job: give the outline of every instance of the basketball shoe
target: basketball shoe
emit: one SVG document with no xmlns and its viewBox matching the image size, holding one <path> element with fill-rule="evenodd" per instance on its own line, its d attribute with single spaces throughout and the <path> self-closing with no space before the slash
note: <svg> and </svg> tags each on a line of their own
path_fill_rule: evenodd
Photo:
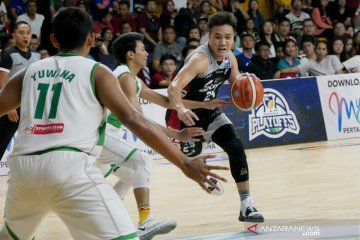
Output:
<svg viewBox="0 0 360 240">
<path fill-rule="evenodd" d="M 251 197 L 247 197 L 245 200 L 241 201 L 241 208 L 239 217 L 239 221 L 248 222 L 264 222 L 264 218 L 260 212 L 254 207 L 254 202 L 252 198 Z"/>
<path fill-rule="evenodd" d="M 145 221 L 145 222 L 138 226 L 138 233 L 140 240 L 149 240 L 153 238 L 155 236 L 161 234 L 166 234 L 170 232 L 174 229 L 175 229 L 177 225 L 176 221 L 172 220 L 168 220 L 160 221 L 155 220 L 150 217 Z"/>
</svg>

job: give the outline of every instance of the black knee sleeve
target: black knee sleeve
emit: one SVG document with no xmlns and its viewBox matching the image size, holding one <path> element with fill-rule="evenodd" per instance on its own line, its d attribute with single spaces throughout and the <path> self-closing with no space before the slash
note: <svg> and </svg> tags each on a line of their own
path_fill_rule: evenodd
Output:
<svg viewBox="0 0 360 240">
<path fill-rule="evenodd" d="M 230 169 L 233 177 L 236 183 L 247 181 L 249 180 L 249 171 L 243 144 L 241 140 L 237 135 L 233 126 L 229 124 L 230 125 L 225 125 L 221 127 L 217 130 L 215 132 L 212 136 L 212 140 L 224 150 L 228 154 L 230 165 Z"/>
</svg>

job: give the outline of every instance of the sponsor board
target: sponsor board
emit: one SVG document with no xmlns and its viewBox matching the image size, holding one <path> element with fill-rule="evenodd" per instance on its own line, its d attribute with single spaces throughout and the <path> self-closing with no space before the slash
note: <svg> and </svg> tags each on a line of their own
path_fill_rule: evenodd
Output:
<svg viewBox="0 0 360 240">
<path fill-rule="evenodd" d="M 315 78 L 296 78 L 294 79 L 272 80 L 263 81 L 264 91 L 264 100 L 256 109 L 245 112 L 238 109 L 232 104 L 225 108 L 224 112 L 234 124 L 236 130 L 243 142 L 246 148 L 263 147 L 299 143 L 326 140 L 326 134 L 318 90 Z M 224 85 L 220 90 L 219 97 L 225 99 L 230 99 L 229 95 L 230 91 L 228 85 Z"/>
<path fill-rule="evenodd" d="M 328 140 L 342 139 L 360 137 L 360 74 L 356 73 L 354 74 L 334 75 L 317 77 L 317 79 L 321 101 L 322 109 L 325 121 L 326 131 Z"/>
</svg>

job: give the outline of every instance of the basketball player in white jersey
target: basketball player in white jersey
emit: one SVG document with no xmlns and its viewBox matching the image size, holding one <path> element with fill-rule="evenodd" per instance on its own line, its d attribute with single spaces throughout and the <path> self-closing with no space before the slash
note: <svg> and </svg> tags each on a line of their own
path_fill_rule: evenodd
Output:
<svg viewBox="0 0 360 240">
<path fill-rule="evenodd" d="M 139 217 L 139 224 L 138 231 L 140 239 L 150 239 L 156 235 L 168 233 L 176 227 L 176 221 L 158 221 L 153 219 L 150 213 L 149 178 L 150 177 L 153 160 L 150 156 L 128 143 L 123 137 L 122 123 L 111 113 L 107 119 L 106 134 L 103 150 L 99 158 L 98 163 L 113 164 L 113 172 L 120 180 L 113 186 L 122 199 L 130 187 L 133 186 L 134 192 L 138 207 Z M 172 106 L 168 98 L 150 89 L 136 76 L 140 70 L 146 66 L 148 53 L 146 51 L 143 42 L 143 35 L 135 32 L 123 34 L 113 43 L 114 54 L 119 63 L 124 64 L 117 67 L 113 72 L 118 79 L 121 87 L 130 102 L 138 111 L 142 113 L 141 107 L 139 103 L 139 96 L 151 102 L 166 108 L 171 108 Z M 176 130 L 159 126 L 167 136 L 181 141 L 190 140 L 197 141 L 192 137 L 200 136 L 203 132 L 201 128 L 184 128 L 181 132 Z M 211 109 L 224 105 L 228 102 L 218 99 L 214 99 L 208 102 L 197 101 L 186 101 L 185 105 L 190 108 L 206 108 Z"/>
<path fill-rule="evenodd" d="M 208 43 L 199 47 L 190 54 L 185 60 L 185 64 L 168 88 L 168 93 L 170 99 L 176 107 L 177 113 L 168 114 L 170 117 L 168 122 L 170 125 L 175 123 L 173 118 L 177 116 L 182 122 L 180 129 L 186 126 L 193 126 L 202 127 L 205 132 L 203 135 L 203 141 L 213 141 L 223 149 L 229 156 L 230 167 L 232 175 L 236 183 L 240 198 L 241 206 L 239 218 L 240 221 L 255 222 L 263 222 L 264 219 L 262 215 L 254 206 L 249 190 L 249 171 L 246 156 L 242 142 L 238 136 L 232 123 L 219 108 L 210 110 L 206 109 L 199 109 L 189 110 L 183 103 L 183 99 L 199 101 L 208 101 L 215 98 L 219 88 L 227 79 L 231 86 L 240 74 L 238 68 L 236 59 L 230 49 L 234 41 L 234 35 L 236 27 L 236 19 L 233 14 L 226 12 L 219 12 L 214 14 L 210 17 L 208 22 L 209 32 L 209 38 Z M 193 157 L 201 154 L 202 146 L 202 142 L 195 142 L 186 146 L 183 143 L 183 152 L 188 156 Z"/>
<path fill-rule="evenodd" d="M 70 7 L 60 10 L 52 20 L 54 34 L 51 38 L 53 43 L 60 51 L 58 55 L 34 63 L 11 78 L 0 92 L 0 116 L 22 105 L 17 139 L 13 151 L 8 160 L 10 169 L 5 209 L 4 223 L 0 231 L 0 240 L 18 239 L 25 240 L 33 239 L 36 229 L 48 212 L 55 212 L 64 222 L 74 239 L 96 240 L 101 239 L 138 239 L 138 235 L 121 200 L 94 164 L 100 152 L 104 138 L 104 106 L 111 110 L 124 124 L 147 144 L 156 150 L 182 170 L 184 174 L 199 184 L 205 191 L 209 192 L 204 183 L 208 175 L 221 178 L 216 174 L 209 171 L 213 169 L 224 169 L 223 167 L 206 165 L 204 161 L 208 156 L 191 161 L 181 153 L 153 123 L 145 118 L 132 107 L 123 93 L 116 79 L 108 68 L 86 57 L 95 40 L 95 35 L 92 31 L 92 21 L 89 15 L 77 8 Z"/>
</svg>

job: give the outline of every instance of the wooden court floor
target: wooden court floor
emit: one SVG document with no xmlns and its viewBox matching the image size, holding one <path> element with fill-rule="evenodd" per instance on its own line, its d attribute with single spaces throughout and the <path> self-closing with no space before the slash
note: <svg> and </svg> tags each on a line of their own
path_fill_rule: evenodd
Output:
<svg viewBox="0 0 360 240">
<path fill-rule="evenodd" d="M 341 224 L 345 220 L 354 220 L 360 233 L 360 139 L 349 139 L 349 140 L 318 142 L 307 144 L 291 145 L 247 150 L 251 182 L 251 193 L 259 210 L 261 210 L 267 220 L 271 221 L 279 219 L 303 221 L 329 220 Z M 179 170 L 164 160 L 155 160 L 151 182 L 151 205 L 153 217 L 160 220 L 171 219 L 177 220 L 178 224 L 177 228 L 169 234 L 157 237 L 153 239 L 257 239 L 257 237 L 249 235 L 245 225 L 237 220 L 240 206 L 240 200 L 229 171 L 219 172 L 229 180 L 224 185 L 225 191 L 222 196 L 209 196 L 194 183 L 182 176 Z M 61 221 L 54 215 L 49 215 L 38 229 L 36 236 L 38 240 L 63 240 L 72 239 Z M 332 228 L 334 236 L 323 237 L 319 239 L 360 239 L 360 235 L 349 234 L 347 230 L 338 230 Z M 137 212 L 133 194 L 129 192 L 124 202 L 128 209 L 134 222 L 137 223 Z M 7 177 L 0 177 L 0 216 L 2 216 L 7 184 Z M 216 158 L 208 162 L 212 164 L 228 166 L 227 157 L 223 154 L 219 154 Z M 111 176 L 109 181 L 113 183 L 117 179 Z M 0 218 L 0 224 L 4 221 Z"/>
</svg>

